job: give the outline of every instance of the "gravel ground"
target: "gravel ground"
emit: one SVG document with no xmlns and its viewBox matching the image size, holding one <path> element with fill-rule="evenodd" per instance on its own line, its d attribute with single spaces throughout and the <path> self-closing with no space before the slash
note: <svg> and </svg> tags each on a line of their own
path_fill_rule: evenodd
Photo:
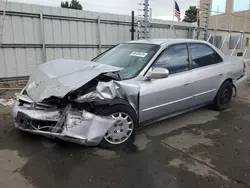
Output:
<svg viewBox="0 0 250 188">
<path fill-rule="evenodd" d="M 51 140 L 43 137 L 27 134 L 20 132 L 13 127 L 13 123 L 10 116 L 10 108 L 1 106 L 0 107 L 0 188 L 14 188 L 35 187 L 39 188 L 50 187 L 59 188 L 74 187 L 82 187 L 95 188 L 99 187 L 110 188 L 144 188 L 148 187 L 159 188 L 167 187 L 176 188 L 196 188 L 224 187 L 233 188 L 250 187 L 250 128 L 249 124 L 250 120 L 250 87 L 246 87 L 233 101 L 230 109 L 222 112 L 214 111 L 204 108 L 169 119 L 149 126 L 139 130 L 134 144 L 129 146 L 114 150 L 105 150 L 93 147 L 89 148 L 56 140 Z M 8 92 L 0 95 L 0 98 L 13 96 L 13 92 Z"/>
<path fill-rule="evenodd" d="M 17 80 L 15 81 L 1 82 L 0 83 L 0 87 L 1 89 L 8 88 L 24 88 L 27 83 L 27 80 Z"/>
</svg>

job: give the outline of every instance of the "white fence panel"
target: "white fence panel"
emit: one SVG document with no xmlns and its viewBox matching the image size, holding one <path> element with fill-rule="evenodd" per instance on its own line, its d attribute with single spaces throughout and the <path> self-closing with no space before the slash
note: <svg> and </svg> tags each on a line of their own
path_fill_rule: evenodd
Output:
<svg viewBox="0 0 250 188">
<path fill-rule="evenodd" d="M 131 28 L 131 18 L 130 16 L 101 13 L 60 8 L 9 2 L 7 6 L 6 16 L 4 21 L 3 40 L 0 49 L 0 78 L 16 77 L 23 76 L 28 76 L 35 70 L 37 66 L 45 61 L 61 58 L 74 59 L 90 60 L 100 53 L 105 51 L 116 44 L 130 40 L 131 36 L 130 30 Z M 178 37 L 188 38 L 189 34 L 188 29 L 196 26 L 191 24 L 157 20 L 152 20 L 153 27 L 151 30 L 151 38 L 175 38 L 174 32 L 170 29 L 170 25 L 175 25 L 185 27 L 180 30 L 177 29 Z M 3 6 L 0 6 L 0 20 L 3 13 Z M 135 17 L 136 21 L 142 18 Z M 98 16 L 100 20 L 100 26 L 98 23 Z"/>
</svg>

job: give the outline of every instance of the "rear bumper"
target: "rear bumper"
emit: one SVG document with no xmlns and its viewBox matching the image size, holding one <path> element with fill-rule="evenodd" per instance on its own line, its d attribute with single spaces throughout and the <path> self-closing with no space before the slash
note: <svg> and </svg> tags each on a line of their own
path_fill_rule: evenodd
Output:
<svg viewBox="0 0 250 188">
<path fill-rule="evenodd" d="M 244 88 L 247 82 L 247 75 L 244 75 L 244 76 L 236 80 L 235 79 L 234 85 L 236 89 L 236 91 L 238 91 Z"/>
</svg>

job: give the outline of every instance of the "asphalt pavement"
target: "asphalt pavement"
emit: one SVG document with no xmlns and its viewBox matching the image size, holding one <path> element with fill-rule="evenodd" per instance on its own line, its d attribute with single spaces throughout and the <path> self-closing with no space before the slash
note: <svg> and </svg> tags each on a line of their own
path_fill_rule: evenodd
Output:
<svg viewBox="0 0 250 188">
<path fill-rule="evenodd" d="M 214 111 L 205 107 L 143 128 L 139 130 L 134 144 L 113 150 L 106 150 L 95 147 L 85 147 L 61 141 L 48 139 L 43 137 L 21 132 L 15 129 L 10 114 L 10 107 L 0 107 L 0 188 L 7 188 L 45 188 L 49 187 L 58 188 L 78 187 L 95 188 L 166 188 L 218 188 L 237 188 L 250 187 L 250 91 L 250 87 L 246 87 L 232 102 L 230 109 L 222 112 Z M 1 94 L 0 98 L 12 96 L 13 92 L 6 92 Z"/>
</svg>

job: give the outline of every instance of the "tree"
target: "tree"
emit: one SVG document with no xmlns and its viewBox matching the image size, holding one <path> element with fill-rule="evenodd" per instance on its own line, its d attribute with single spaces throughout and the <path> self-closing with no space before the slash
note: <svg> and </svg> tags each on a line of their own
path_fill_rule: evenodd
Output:
<svg viewBox="0 0 250 188">
<path fill-rule="evenodd" d="M 75 0 L 71 0 L 70 5 L 68 1 L 63 2 L 62 0 L 61 4 L 61 8 L 68 8 L 82 10 L 82 5 L 78 2 L 80 1 Z"/>
<path fill-rule="evenodd" d="M 197 17 L 198 11 L 196 7 L 197 6 L 190 6 L 188 10 L 185 11 L 185 16 L 183 20 L 183 22 L 188 22 L 190 23 L 197 22 Z"/>
<path fill-rule="evenodd" d="M 61 8 L 69 8 L 69 4 L 67 0 L 66 2 L 61 2 Z"/>
</svg>

